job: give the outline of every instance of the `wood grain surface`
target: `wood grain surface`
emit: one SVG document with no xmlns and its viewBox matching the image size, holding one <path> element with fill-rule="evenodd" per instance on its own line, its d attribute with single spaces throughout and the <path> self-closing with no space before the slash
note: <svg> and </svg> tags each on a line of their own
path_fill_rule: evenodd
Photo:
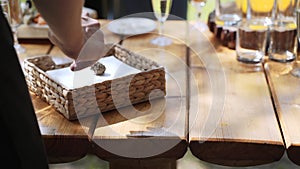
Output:
<svg viewBox="0 0 300 169">
<path fill-rule="evenodd" d="M 300 165 L 300 129 L 299 124 L 300 116 L 299 111 L 300 113 L 299 103 L 300 99 L 299 98 L 300 90 L 299 92 L 300 79 L 292 75 L 291 72 L 293 68 L 293 63 L 285 63 L 287 64 L 272 62 L 270 62 L 265 65 L 265 67 L 273 96 L 275 105 L 279 119 L 281 127 L 282 127 L 283 135 L 286 144 L 287 154 L 288 156 L 295 164 Z"/>
<path fill-rule="evenodd" d="M 182 41 L 185 37 L 181 33 L 177 40 L 175 37 L 171 46 L 161 47 L 154 46 L 149 42 L 158 35 L 152 32 L 147 34 L 128 37 L 124 38 L 122 44 L 125 48 L 155 61 L 166 68 L 167 92 L 167 96 L 162 99 L 158 99 L 129 107 L 102 114 L 99 119 L 93 136 L 94 146 L 94 151 L 99 157 L 110 160 L 119 159 L 141 159 L 166 158 L 177 159 L 183 157 L 187 149 L 187 109 L 186 104 L 187 100 L 186 93 L 187 82 L 186 71 L 187 67 L 186 62 L 186 46 Z M 174 24 L 180 28 L 185 26 L 185 22 L 173 22 L 170 25 L 166 24 L 165 31 L 171 34 L 173 29 L 171 25 Z"/>
<path fill-rule="evenodd" d="M 18 54 L 19 60 L 21 65 L 23 66 L 24 59 L 27 58 L 33 57 L 46 54 L 51 48 L 51 44 L 20 44 L 25 48 L 26 52 L 24 53 Z"/>
<path fill-rule="evenodd" d="M 94 153 L 100 158 L 110 161 L 112 168 L 123 166 L 127 163 L 138 164 L 149 164 L 152 160 L 167 161 L 169 168 L 174 168 L 174 160 L 181 158 L 187 151 L 188 145 L 194 155 L 201 160 L 226 166 L 250 166 L 269 163 L 279 160 L 285 151 L 285 146 L 276 116 L 277 111 L 290 159 L 300 165 L 299 153 L 300 137 L 298 130 L 297 86 L 299 81 L 286 73 L 291 67 L 266 63 L 266 70 L 271 87 L 270 91 L 264 71 L 264 67 L 260 65 L 253 66 L 240 63 L 236 61 L 235 51 L 223 46 L 208 29 L 204 32 L 194 29 L 192 25 L 185 21 L 167 21 L 165 28 L 165 34 L 173 39 L 172 45 L 164 47 L 159 47 L 150 43 L 151 39 L 158 36 L 157 30 L 146 34 L 128 37 L 124 37 L 111 33 L 107 28 L 108 21 L 100 20 L 107 43 L 120 43 L 126 48 L 153 60 L 166 67 L 167 93 L 166 98 L 153 100 L 139 104 L 89 117 L 78 121 L 69 121 L 47 104 L 32 94 L 32 99 L 49 157 L 51 163 L 60 163 L 77 160 L 89 153 Z M 71 61 L 56 47 L 51 48 L 51 45 L 42 45 L 26 44 L 27 53 L 21 56 L 20 60 L 37 55 L 49 54 L 56 57 L 60 62 Z M 272 96 L 275 103 L 275 110 L 272 103 Z"/>
<path fill-rule="evenodd" d="M 46 149 L 48 157 L 50 163 L 58 163 L 74 161 L 79 159 L 83 157 L 87 154 L 90 144 L 89 143 L 90 127 L 95 125 L 96 120 L 92 117 L 84 119 L 81 121 L 73 122 L 69 121 L 65 118 L 59 113 L 55 111 L 52 107 L 32 93 L 31 94 L 32 102 L 34 106 L 42 135 L 43 136 Z M 50 49 L 50 45 L 24 44 L 24 46 L 26 49 L 26 53 L 20 55 L 20 62 L 23 63 L 23 59 L 27 58 L 42 55 L 46 55 Z M 57 58 L 63 60 L 67 59 L 58 52 Z"/>
<path fill-rule="evenodd" d="M 202 160 L 213 163 L 228 166 L 250 166 L 269 163 L 280 160 L 284 152 L 284 145 L 272 103 L 271 97 L 266 79 L 264 74 L 262 65 L 247 65 L 237 62 L 235 51 L 222 46 L 209 40 L 209 33 L 204 33 L 208 37 L 206 40 L 196 39 L 192 40 L 191 46 L 196 46 L 191 58 L 192 68 L 190 84 L 196 86 L 190 86 L 191 96 L 189 118 L 189 134 L 190 148 L 193 154 Z M 201 44 L 209 44 L 207 40 L 211 42 L 211 48 L 200 48 Z"/>
</svg>

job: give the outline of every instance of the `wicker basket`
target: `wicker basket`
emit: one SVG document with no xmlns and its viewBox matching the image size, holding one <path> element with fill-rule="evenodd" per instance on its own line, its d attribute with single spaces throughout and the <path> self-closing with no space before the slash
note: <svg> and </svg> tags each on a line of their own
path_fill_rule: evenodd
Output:
<svg viewBox="0 0 300 169">
<path fill-rule="evenodd" d="M 39 56 L 27 59 L 24 62 L 24 67 L 27 83 L 30 90 L 52 106 L 69 120 L 75 120 L 79 118 L 89 116 L 100 112 L 104 112 L 118 108 L 150 100 L 149 99 L 149 95 L 151 94 L 151 99 L 163 97 L 166 95 L 166 88 L 165 72 L 164 68 L 153 61 L 130 51 L 118 45 L 112 45 L 106 56 L 113 56 L 123 62 L 141 71 L 140 73 L 130 75 L 111 80 L 109 80 L 91 85 L 73 89 L 67 89 L 51 78 L 46 73 L 46 71 L 68 67 L 71 63 L 56 65 L 51 56 Z M 92 102 L 97 103 L 97 106 L 91 106 Z"/>
</svg>

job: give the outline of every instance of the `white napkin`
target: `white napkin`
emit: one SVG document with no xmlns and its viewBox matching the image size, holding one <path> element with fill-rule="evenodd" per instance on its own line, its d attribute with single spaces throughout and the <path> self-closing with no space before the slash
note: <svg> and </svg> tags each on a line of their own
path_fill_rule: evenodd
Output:
<svg viewBox="0 0 300 169">
<path fill-rule="evenodd" d="M 84 69 L 76 72 L 71 71 L 69 67 L 60 69 L 46 71 L 46 73 L 50 78 L 58 83 L 64 87 L 68 89 L 74 89 L 86 86 L 89 86 L 94 84 L 103 82 L 104 81 L 111 80 L 122 77 L 132 74 L 140 73 L 141 71 L 122 62 L 113 56 L 108 56 L 110 57 L 101 58 L 98 62 L 102 63 L 106 68 L 104 75 L 99 76 L 95 75 L 94 71 L 91 70 L 90 67 Z"/>
</svg>

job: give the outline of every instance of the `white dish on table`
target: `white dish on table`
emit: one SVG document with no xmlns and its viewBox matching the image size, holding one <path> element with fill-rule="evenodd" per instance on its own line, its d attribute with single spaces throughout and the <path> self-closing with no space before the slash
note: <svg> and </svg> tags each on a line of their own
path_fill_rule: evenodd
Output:
<svg viewBox="0 0 300 169">
<path fill-rule="evenodd" d="M 143 34 L 148 33 L 152 31 L 156 28 L 156 22 L 150 19 L 146 18 L 132 17 L 128 17 L 130 18 L 126 18 L 118 19 L 113 21 L 108 24 L 108 29 L 112 32 L 116 34 L 123 35 L 130 35 L 128 36 Z"/>
</svg>

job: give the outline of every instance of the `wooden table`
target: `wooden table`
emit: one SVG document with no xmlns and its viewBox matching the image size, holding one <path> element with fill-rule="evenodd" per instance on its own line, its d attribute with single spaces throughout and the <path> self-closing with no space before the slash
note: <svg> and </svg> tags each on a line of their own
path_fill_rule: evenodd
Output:
<svg viewBox="0 0 300 169">
<path fill-rule="evenodd" d="M 146 166 L 150 168 L 176 168 L 176 160 L 183 157 L 189 147 L 193 154 L 201 160 L 226 166 L 250 166 L 269 163 L 280 160 L 286 149 L 291 160 L 300 165 L 300 126 L 297 122 L 300 116 L 296 114 L 300 111 L 297 103 L 299 94 L 297 87 L 300 80 L 287 75 L 289 65 L 268 62 L 264 65 L 251 66 L 238 63 L 235 58 L 235 51 L 222 46 L 209 31 L 201 32 L 197 30 L 185 21 L 167 21 L 165 28 L 167 35 L 173 38 L 173 44 L 165 47 L 157 47 L 151 44 L 150 40 L 158 35 L 156 31 L 147 34 L 130 37 L 120 37 L 108 31 L 106 26 L 108 21 L 100 20 L 105 34 L 105 41 L 111 43 L 118 43 L 135 52 L 143 55 L 160 63 L 166 67 L 167 93 L 166 98 L 135 105 L 135 109 L 126 108 L 92 116 L 80 121 L 69 121 L 44 102 L 32 94 L 32 98 L 41 130 L 46 146 L 49 159 L 51 163 L 58 163 L 74 161 L 83 157 L 88 153 L 92 153 L 110 162 L 110 168 L 140 168 Z M 20 62 L 24 58 L 42 54 L 47 54 L 60 57 L 65 56 L 59 49 L 48 44 L 26 44 L 27 51 L 25 55 L 20 56 Z"/>
<path fill-rule="evenodd" d="M 295 164 L 300 165 L 300 129 L 299 125 L 300 115 L 299 103 L 300 99 L 299 96 L 300 92 L 299 91 L 300 79 L 292 75 L 293 63 L 283 64 L 278 63 L 274 62 L 268 62 L 265 66 L 265 68 L 270 85 L 271 91 L 273 95 L 274 101 L 284 138 L 288 156 Z"/>
<path fill-rule="evenodd" d="M 192 74 L 195 78 L 194 82 L 195 88 L 192 93 L 191 105 L 199 104 L 190 113 L 189 119 L 190 129 L 189 140 L 192 153 L 200 159 L 206 161 L 217 164 L 229 166 L 249 166 L 269 163 L 275 161 L 280 160 L 284 152 L 284 144 L 280 131 L 268 86 L 262 65 L 253 66 L 240 63 L 236 61 L 236 55 L 235 51 L 222 46 L 218 43 L 211 40 L 213 46 L 203 45 L 207 48 L 201 48 L 201 44 L 205 44 L 204 37 L 195 39 L 197 32 L 193 31 L 191 38 L 191 48 L 194 49 L 194 54 L 191 58 L 191 64 Z M 198 37 L 204 36 L 198 33 Z M 211 39 L 211 36 L 206 37 Z"/>
</svg>

